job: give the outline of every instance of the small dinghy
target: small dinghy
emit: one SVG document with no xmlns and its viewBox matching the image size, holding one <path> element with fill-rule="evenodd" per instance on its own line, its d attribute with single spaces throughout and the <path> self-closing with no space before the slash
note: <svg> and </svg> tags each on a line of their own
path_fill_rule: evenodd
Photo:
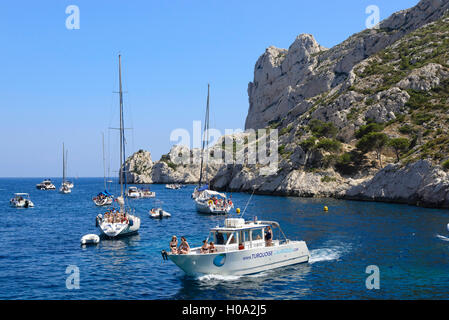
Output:
<svg viewBox="0 0 449 320">
<path fill-rule="evenodd" d="M 100 239 L 98 235 L 94 234 L 86 234 L 88 235 L 84 235 L 81 239 L 81 245 L 98 244 L 100 241 Z"/>
<path fill-rule="evenodd" d="M 159 219 L 171 217 L 171 214 L 165 211 L 161 208 L 154 208 L 149 211 L 149 214 L 151 218 Z"/>
</svg>

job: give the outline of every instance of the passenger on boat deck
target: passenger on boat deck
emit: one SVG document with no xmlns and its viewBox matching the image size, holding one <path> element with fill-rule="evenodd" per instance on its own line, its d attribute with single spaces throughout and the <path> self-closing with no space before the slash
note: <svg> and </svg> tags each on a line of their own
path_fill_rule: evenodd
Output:
<svg viewBox="0 0 449 320">
<path fill-rule="evenodd" d="M 209 247 L 207 241 L 208 240 L 203 240 L 203 244 L 201 248 L 200 247 L 200 252 L 203 253 L 208 253 L 209 251 Z"/>
<path fill-rule="evenodd" d="M 217 250 L 214 245 L 214 242 L 211 241 L 209 245 L 209 253 L 213 253 L 217 252 Z"/>
<path fill-rule="evenodd" d="M 176 254 L 178 253 L 177 244 L 178 246 L 178 241 L 176 236 L 174 235 L 171 240 L 170 243 L 170 247 L 171 253 Z"/>
<path fill-rule="evenodd" d="M 190 247 L 185 237 L 181 237 L 181 243 L 178 249 L 179 254 L 188 254 L 190 251 Z"/>
<path fill-rule="evenodd" d="M 222 245 L 224 244 L 224 238 L 222 233 L 218 232 L 216 232 L 216 238 L 217 244 Z"/>
<path fill-rule="evenodd" d="M 269 225 L 266 230 L 265 237 L 266 246 L 272 246 L 272 233 L 271 228 Z"/>
</svg>

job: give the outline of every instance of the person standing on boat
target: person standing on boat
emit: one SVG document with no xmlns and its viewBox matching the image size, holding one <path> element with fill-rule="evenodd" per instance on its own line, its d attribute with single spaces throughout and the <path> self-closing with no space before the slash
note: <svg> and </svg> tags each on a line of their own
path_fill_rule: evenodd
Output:
<svg viewBox="0 0 449 320">
<path fill-rule="evenodd" d="M 265 240 L 266 246 L 272 246 L 272 231 L 270 226 L 268 226 L 266 230 L 265 236 Z"/>
<path fill-rule="evenodd" d="M 218 232 L 216 232 L 216 238 L 217 244 L 222 245 L 224 244 L 224 238 L 222 233 Z"/>
<path fill-rule="evenodd" d="M 181 237 L 181 243 L 179 247 L 178 252 L 180 254 L 188 254 L 190 251 L 190 247 L 185 237 Z"/>
</svg>

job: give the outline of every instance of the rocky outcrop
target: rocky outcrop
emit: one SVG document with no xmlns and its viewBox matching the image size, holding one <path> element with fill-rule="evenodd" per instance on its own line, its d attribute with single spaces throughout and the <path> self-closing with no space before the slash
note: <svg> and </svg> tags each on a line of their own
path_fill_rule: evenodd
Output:
<svg viewBox="0 0 449 320">
<path fill-rule="evenodd" d="M 428 161 L 422 160 L 415 163 L 403 167 L 398 164 L 390 164 L 378 172 L 373 178 L 351 188 L 346 191 L 343 198 L 361 200 L 378 201 L 397 202 L 430 207 L 440 207 L 449 208 L 449 174 L 439 168 L 434 166 Z"/>
<path fill-rule="evenodd" d="M 380 51 L 411 32 L 425 25 L 442 17 L 449 7 L 449 2 L 445 0 L 422 0 L 413 8 L 396 13 L 380 23 L 380 29 L 366 30 L 357 34 L 340 44 L 328 50 L 319 45 L 311 35 L 305 34 L 299 35 L 288 50 L 273 47 L 269 47 L 256 63 L 254 73 L 254 80 L 248 85 L 249 109 L 244 128 L 263 128 L 268 126 L 272 121 L 281 120 L 290 114 L 296 116 L 300 115 L 309 110 L 312 106 L 306 99 L 319 95 L 345 83 L 351 80 L 351 71 L 355 65 Z M 379 113 L 379 110 L 373 112 Z"/>
</svg>

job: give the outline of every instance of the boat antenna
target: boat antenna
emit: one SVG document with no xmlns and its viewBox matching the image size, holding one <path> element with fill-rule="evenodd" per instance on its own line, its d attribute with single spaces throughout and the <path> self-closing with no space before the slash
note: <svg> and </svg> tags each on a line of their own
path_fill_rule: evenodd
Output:
<svg viewBox="0 0 449 320">
<path fill-rule="evenodd" d="M 244 213 L 245 213 L 250 202 L 254 194 L 255 190 L 255 189 L 254 187 L 251 195 L 247 202 L 245 207 L 241 215 L 241 218 L 243 218 Z"/>
</svg>

